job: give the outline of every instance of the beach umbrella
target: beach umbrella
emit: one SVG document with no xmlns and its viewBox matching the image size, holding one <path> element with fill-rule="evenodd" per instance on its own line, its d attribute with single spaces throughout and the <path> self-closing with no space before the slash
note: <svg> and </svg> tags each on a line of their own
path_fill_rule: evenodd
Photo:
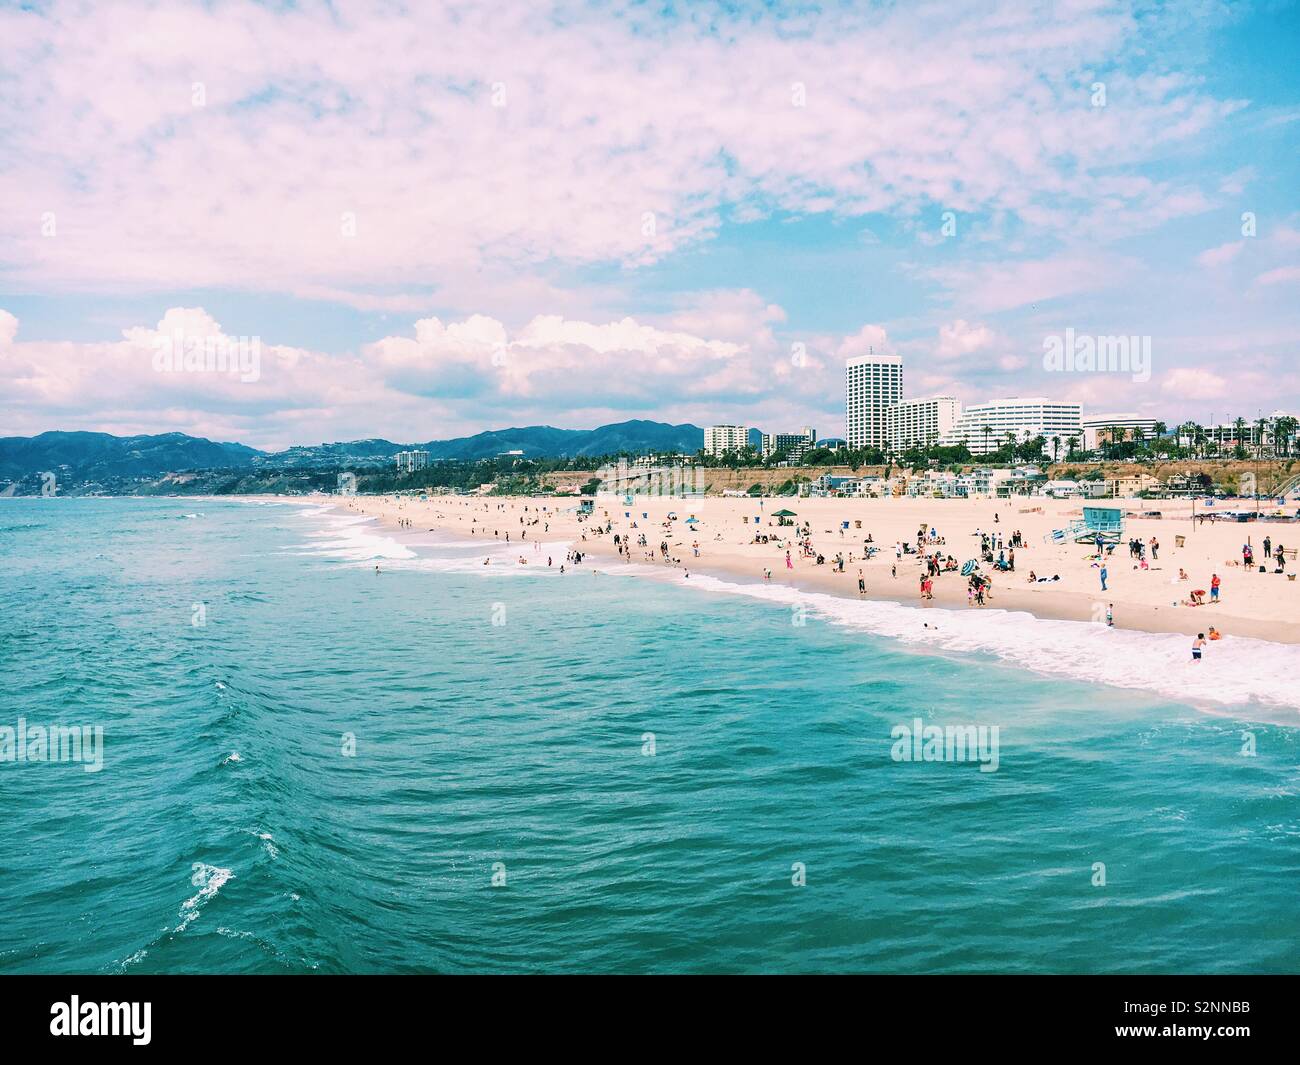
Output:
<svg viewBox="0 0 1300 1065">
<path fill-rule="evenodd" d="M 964 563 L 960 571 L 962 576 L 969 576 L 978 566 L 978 560 L 972 559 Z"/>
</svg>

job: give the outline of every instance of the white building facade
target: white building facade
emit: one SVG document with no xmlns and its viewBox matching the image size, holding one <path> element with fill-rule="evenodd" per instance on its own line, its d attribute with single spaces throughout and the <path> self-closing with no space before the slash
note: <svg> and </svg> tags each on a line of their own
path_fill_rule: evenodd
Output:
<svg viewBox="0 0 1300 1065">
<path fill-rule="evenodd" d="M 1045 438 L 1044 454 L 1052 454 L 1054 439 L 1059 439 L 1062 451 L 1071 437 L 1082 443 L 1082 405 L 1075 403 L 1060 403 L 1044 397 L 1011 397 L 965 408 L 950 433 L 941 443 L 947 445 L 965 444 L 972 454 L 986 454 L 1001 448 L 1012 438 L 1018 443 L 1040 435 Z"/>
<path fill-rule="evenodd" d="M 885 413 L 887 445 L 896 453 L 913 446 L 926 447 L 935 445 L 953 430 L 961 414 L 961 404 L 954 397 L 935 397 L 923 399 L 904 400 L 888 408 Z"/>
<path fill-rule="evenodd" d="M 1112 429 L 1122 430 L 1122 439 L 1135 439 L 1135 431 L 1139 431 L 1147 441 L 1155 437 L 1157 420 L 1129 412 L 1121 413 L 1090 415 L 1082 420 L 1083 431 L 1082 446 L 1085 451 L 1096 451 L 1103 442 L 1109 440 Z M 1116 440 L 1120 439 L 1121 435 L 1117 433 Z"/>
<path fill-rule="evenodd" d="M 428 451 L 403 451 L 395 454 L 396 468 L 399 472 L 411 472 L 428 467 L 430 455 Z"/>
<path fill-rule="evenodd" d="M 765 459 L 777 452 L 784 452 L 788 460 L 796 462 L 816 444 L 816 430 L 805 426 L 800 433 L 762 434 L 762 455 Z"/>
<path fill-rule="evenodd" d="M 884 448 L 887 444 L 887 410 L 903 400 L 903 365 L 901 357 L 868 355 L 850 358 L 846 362 L 846 439 L 850 448 L 874 447 Z"/>
<path fill-rule="evenodd" d="M 708 455 L 719 456 L 728 451 L 739 451 L 748 446 L 750 427 L 741 425 L 715 425 L 704 428 L 704 450 Z"/>
</svg>

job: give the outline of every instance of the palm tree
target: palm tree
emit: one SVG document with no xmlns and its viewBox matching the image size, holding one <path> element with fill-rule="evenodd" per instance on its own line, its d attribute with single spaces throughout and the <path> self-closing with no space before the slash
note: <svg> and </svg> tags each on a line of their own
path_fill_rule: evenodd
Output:
<svg viewBox="0 0 1300 1065">
<path fill-rule="evenodd" d="M 1233 422 L 1235 441 L 1234 452 L 1235 458 L 1242 459 L 1246 457 L 1246 449 L 1244 441 L 1247 422 L 1240 416 Z"/>
<path fill-rule="evenodd" d="M 1284 415 L 1277 418 L 1274 423 L 1274 449 L 1275 455 L 1285 456 L 1289 455 L 1291 441 L 1300 422 L 1296 417 Z"/>
<path fill-rule="evenodd" d="M 1056 463 L 1058 459 L 1061 440 L 1059 435 L 1052 436 L 1053 462 Z"/>
<path fill-rule="evenodd" d="M 1116 443 L 1123 443 L 1126 435 L 1124 430 L 1121 426 L 1115 425 L 1107 426 L 1108 439 L 1112 458 L 1116 453 Z"/>
<path fill-rule="evenodd" d="M 990 425 L 986 424 L 982 426 L 981 431 L 984 437 L 984 453 L 987 454 L 989 450 L 989 440 L 993 430 Z"/>
<path fill-rule="evenodd" d="M 1255 448 L 1255 454 L 1259 457 L 1263 458 L 1266 431 L 1269 425 L 1269 420 L 1261 416 L 1256 420 L 1255 425 L 1256 437 L 1254 442 Z"/>
<path fill-rule="evenodd" d="M 1067 461 L 1070 461 L 1077 448 L 1079 441 L 1077 436 L 1072 435 L 1066 440 L 1067 448 Z"/>
</svg>

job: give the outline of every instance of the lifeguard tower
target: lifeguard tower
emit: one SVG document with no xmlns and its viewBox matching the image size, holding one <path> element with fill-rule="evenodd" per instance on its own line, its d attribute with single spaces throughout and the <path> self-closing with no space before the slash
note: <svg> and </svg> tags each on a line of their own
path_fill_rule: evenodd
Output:
<svg viewBox="0 0 1300 1065">
<path fill-rule="evenodd" d="M 1045 539 L 1058 544 L 1072 540 L 1076 543 L 1096 544 L 1099 540 L 1104 544 L 1118 544 L 1124 536 L 1124 516 L 1121 508 L 1083 507 L 1083 518 L 1074 520 L 1064 529 L 1053 530 Z"/>
</svg>

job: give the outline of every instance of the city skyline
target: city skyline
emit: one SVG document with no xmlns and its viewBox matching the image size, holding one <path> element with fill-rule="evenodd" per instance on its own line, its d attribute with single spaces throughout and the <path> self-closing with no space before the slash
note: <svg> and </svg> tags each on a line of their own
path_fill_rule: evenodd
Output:
<svg viewBox="0 0 1300 1065">
<path fill-rule="evenodd" d="M 808 14 L 704 7 L 691 14 L 506 4 L 489 12 L 391 11 L 381 17 L 325 8 L 175 5 L 164 12 L 128 3 L 100 13 L 61 4 L 0 12 L 7 55 L 0 121 L 8 151 L 0 167 L 0 436 L 85 428 L 122 434 L 179 431 L 268 448 L 315 440 L 448 438 L 509 425 L 595 426 L 637 417 L 698 424 L 820 425 L 842 436 L 844 360 L 874 352 L 907 360 L 910 396 L 955 395 L 965 404 L 1030 394 L 1166 420 L 1210 422 L 1300 408 L 1300 213 L 1295 206 L 1300 87 L 1293 63 L 1299 21 L 1292 5 L 1186 6 L 1177 10 L 1082 2 L 1056 6 L 1050 30 L 1029 5 L 948 5 L 939 19 L 918 10 L 837 10 Z M 1054 337 L 1134 340 L 1150 357 L 1146 373 L 1048 369 Z M 257 350 L 257 373 L 159 372 L 159 348 L 178 336 Z M 171 46 L 142 57 L 131 41 L 145 33 Z M 313 40 L 310 62 L 292 42 Z"/>
</svg>

